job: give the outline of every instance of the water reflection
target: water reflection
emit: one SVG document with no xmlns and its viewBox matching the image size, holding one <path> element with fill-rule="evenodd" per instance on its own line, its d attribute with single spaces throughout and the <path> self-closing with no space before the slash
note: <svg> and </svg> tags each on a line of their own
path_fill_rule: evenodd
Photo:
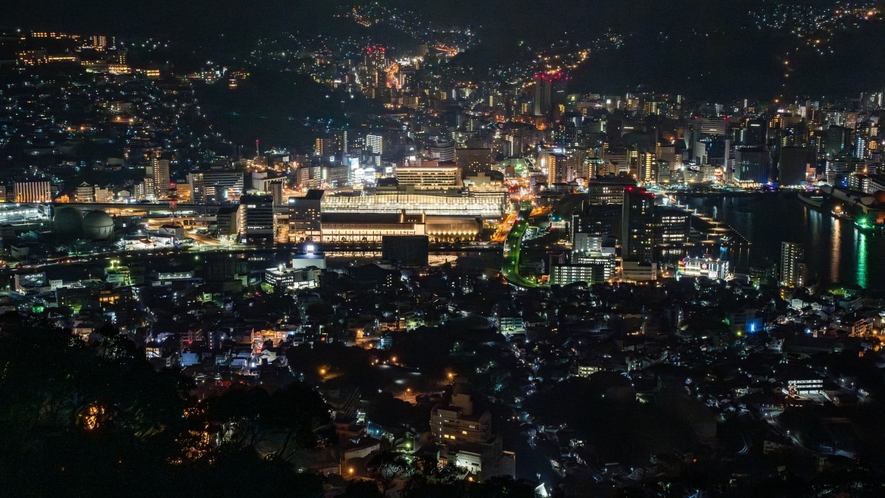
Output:
<svg viewBox="0 0 885 498">
<path fill-rule="evenodd" d="M 835 218 L 831 218 L 832 227 L 833 227 L 830 245 L 831 245 L 830 258 L 830 282 L 840 282 L 839 274 L 839 268 L 841 260 L 841 242 L 842 220 Z"/>
<path fill-rule="evenodd" d="M 720 218 L 750 240 L 752 245 L 749 257 L 751 265 L 769 265 L 780 260 L 781 241 L 801 242 L 805 249 L 805 262 L 809 269 L 823 284 L 838 283 L 849 286 L 864 287 L 876 294 L 885 294 L 885 264 L 874 264 L 875 259 L 868 262 L 868 258 L 881 258 L 885 253 L 885 237 L 862 233 L 851 222 L 835 219 L 828 213 L 823 213 L 808 207 L 789 195 L 738 197 L 720 200 L 717 212 Z M 717 202 L 695 198 L 681 199 L 688 207 L 710 215 Z"/>
<path fill-rule="evenodd" d="M 855 230 L 857 261 L 857 285 L 863 288 L 867 288 L 867 250 L 868 238 L 865 233 Z"/>
</svg>

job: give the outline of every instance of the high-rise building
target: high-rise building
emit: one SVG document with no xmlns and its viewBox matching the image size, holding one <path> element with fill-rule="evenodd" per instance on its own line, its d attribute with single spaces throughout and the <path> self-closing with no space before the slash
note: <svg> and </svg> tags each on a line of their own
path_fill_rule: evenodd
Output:
<svg viewBox="0 0 885 498">
<path fill-rule="evenodd" d="M 240 200 L 240 207 L 238 211 L 238 223 L 239 237 L 241 240 L 254 241 L 268 241 L 273 239 L 274 233 L 274 220 L 273 197 L 268 195 L 243 195 Z"/>
<path fill-rule="evenodd" d="M 743 184 L 764 184 L 771 181 L 770 166 L 770 154 L 764 147 L 740 147 L 735 149 L 735 180 Z"/>
<path fill-rule="evenodd" d="M 320 238 L 322 226 L 321 221 L 321 205 L 324 191 L 313 189 L 308 191 L 304 197 L 291 197 L 288 199 L 289 213 L 289 233 L 290 239 L 296 242 L 302 242 Z"/>
<path fill-rule="evenodd" d="M 811 162 L 810 149 L 805 147 L 784 147 L 780 149 L 778 161 L 778 182 L 782 185 L 799 185 L 804 183 L 807 179 L 807 172 Z"/>
<path fill-rule="evenodd" d="M 333 156 L 337 154 L 339 150 L 338 146 L 338 142 L 335 137 L 331 136 L 317 137 L 315 141 L 314 151 L 315 155 L 328 157 L 329 156 Z"/>
<path fill-rule="evenodd" d="M 49 181 L 28 181 L 24 182 L 13 182 L 13 195 L 15 202 L 24 203 L 29 203 L 52 202 L 52 196 L 51 185 Z"/>
<path fill-rule="evenodd" d="M 832 157 L 849 148 L 851 132 L 851 129 L 839 126 L 831 126 L 826 130 L 824 140 L 825 154 Z"/>
<path fill-rule="evenodd" d="M 456 162 L 459 168 L 461 168 L 462 174 L 466 176 L 475 176 L 480 173 L 491 170 L 492 158 L 492 153 L 490 148 L 462 148 L 455 150 Z"/>
<path fill-rule="evenodd" d="M 781 245 L 780 274 L 780 282 L 782 286 L 791 288 L 804 286 L 802 273 L 804 256 L 804 250 L 800 244 L 783 241 Z"/>
<path fill-rule="evenodd" d="M 760 146 L 765 145 L 767 132 L 767 124 L 765 120 L 760 118 L 752 118 L 745 121 L 740 131 L 740 141 L 742 145 L 753 146 Z"/>
<path fill-rule="evenodd" d="M 623 192 L 622 217 L 622 231 L 621 244 L 623 260 L 650 262 L 654 260 L 654 241 L 655 213 L 654 194 L 648 193 L 642 188 L 626 187 Z"/>
<path fill-rule="evenodd" d="M 384 151 L 383 146 L 383 136 L 376 134 L 366 134 L 365 144 L 368 151 L 373 154 L 383 155 Z"/>
<path fill-rule="evenodd" d="M 542 163 L 542 169 L 546 167 L 548 174 L 548 185 L 551 186 L 558 183 L 567 183 L 572 180 L 573 175 L 569 169 L 568 158 L 564 153 L 553 152 L 545 155 L 538 160 Z"/>
<path fill-rule="evenodd" d="M 170 187 L 170 164 L 169 160 L 154 157 L 151 161 L 155 189 L 157 197 L 165 197 L 167 194 Z"/>
<path fill-rule="evenodd" d="M 639 172 L 638 181 L 645 183 L 657 183 L 655 163 L 655 157 L 654 153 L 644 152 L 639 154 Z"/>
</svg>

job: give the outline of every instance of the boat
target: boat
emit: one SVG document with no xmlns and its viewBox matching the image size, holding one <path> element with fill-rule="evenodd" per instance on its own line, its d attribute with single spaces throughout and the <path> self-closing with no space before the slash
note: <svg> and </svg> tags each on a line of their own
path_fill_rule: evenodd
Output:
<svg viewBox="0 0 885 498">
<path fill-rule="evenodd" d="M 825 197 L 823 193 L 817 190 L 810 192 L 802 192 L 798 193 L 798 199 L 807 205 L 814 208 L 818 209 L 822 207 L 825 201 Z"/>
</svg>

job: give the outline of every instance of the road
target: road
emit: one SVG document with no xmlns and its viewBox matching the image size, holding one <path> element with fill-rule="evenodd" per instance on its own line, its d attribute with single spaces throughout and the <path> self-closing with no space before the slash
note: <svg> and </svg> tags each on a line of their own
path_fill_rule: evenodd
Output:
<svg viewBox="0 0 885 498">
<path fill-rule="evenodd" d="M 537 288 L 541 286 L 538 283 L 532 280 L 527 279 L 519 274 L 519 265 L 522 242 L 523 237 L 528 229 L 528 221 L 529 211 L 524 211 L 519 214 L 516 222 L 507 237 L 505 244 L 505 252 L 502 264 L 502 273 L 507 280 L 512 284 L 520 287 L 529 288 Z"/>
</svg>

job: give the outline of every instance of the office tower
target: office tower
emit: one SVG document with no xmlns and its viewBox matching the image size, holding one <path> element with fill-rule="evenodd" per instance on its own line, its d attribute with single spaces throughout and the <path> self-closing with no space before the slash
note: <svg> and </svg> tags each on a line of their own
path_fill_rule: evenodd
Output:
<svg viewBox="0 0 885 498">
<path fill-rule="evenodd" d="M 288 199 L 289 213 L 289 231 L 290 239 L 295 242 L 302 242 L 314 239 L 319 240 L 321 233 L 321 204 L 324 192 L 325 191 L 313 189 L 308 191 L 304 197 L 291 197 Z"/>
<path fill-rule="evenodd" d="M 482 172 L 491 170 L 492 158 L 492 151 L 488 148 L 463 148 L 455 150 L 455 154 L 457 166 L 461 169 L 463 175 L 468 176 L 475 176 Z"/>
<path fill-rule="evenodd" d="M 49 181 L 28 181 L 24 182 L 13 182 L 13 195 L 15 202 L 26 203 L 52 202 L 51 186 Z"/>
<path fill-rule="evenodd" d="M 804 250 L 800 244 L 783 241 L 781 245 L 780 280 L 780 284 L 785 287 L 802 287 L 804 283 L 803 281 L 802 274 L 804 255 Z"/>
<path fill-rule="evenodd" d="M 267 241 L 272 240 L 274 233 L 274 223 L 273 200 L 272 196 L 266 195 L 243 195 L 240 200 L 240 207 L 238 211 L 238 227 L 240 239 L 250 241 Z"/>
<path fill-rule="evenodd" d="M 804 183 L 807 179 L 807 170 L 811 164 L 810 149 L 803 147 L 781 147 L 778 163 L 778 182 L 782 185 L 799 185 Z"/>
<path fill-rule="evenodd" d="M 440 162 L 447 161 L 455 161 L 456 159 L 455 150 L 453 141 L 445 140 L 440 140 L 425 148 L 425 154 L 432 159 Z"/>
<path fill-rule="evenodd" d="M 765 120 L 760 118 L 752 118 L 745 121 L 740 134 L 740 141 L 742 145 L 753 146 L 760 146 L 765 145 L 767 137 L 767 125 Z"/>
<path fill-rule="evenodd" d="M 831 126 L 826 130 L 824 140 L 825 150 L 825 154 L 829 156 L 834 156 L 844 150 L 848 149 L 850 143 L 851 129 L 839 126 Z"/>
<path fill-rule="evenodd" d="M 770 182 L 770 154 L 764 147 L 740 147 L 735 149 L 735 180 L 740 183 L 745 184 L 764 184 Z"/>
<path fill-rule="evenodd" d="M 550 111 L 552 107 L 552 82 L 547 74 L 536 74 L 534 78 L 533 114 L 535 116 L 546 116 Z"/>
<path fill-rule="evenodd" d="M 626 187 L 623 192 L 622 217 L 622 231 L 621 244 L 623 260 L 643 262 L 653 262 L 655 214 L 654 195 L 647 192 L 642 188 Z"/>
</svg>

